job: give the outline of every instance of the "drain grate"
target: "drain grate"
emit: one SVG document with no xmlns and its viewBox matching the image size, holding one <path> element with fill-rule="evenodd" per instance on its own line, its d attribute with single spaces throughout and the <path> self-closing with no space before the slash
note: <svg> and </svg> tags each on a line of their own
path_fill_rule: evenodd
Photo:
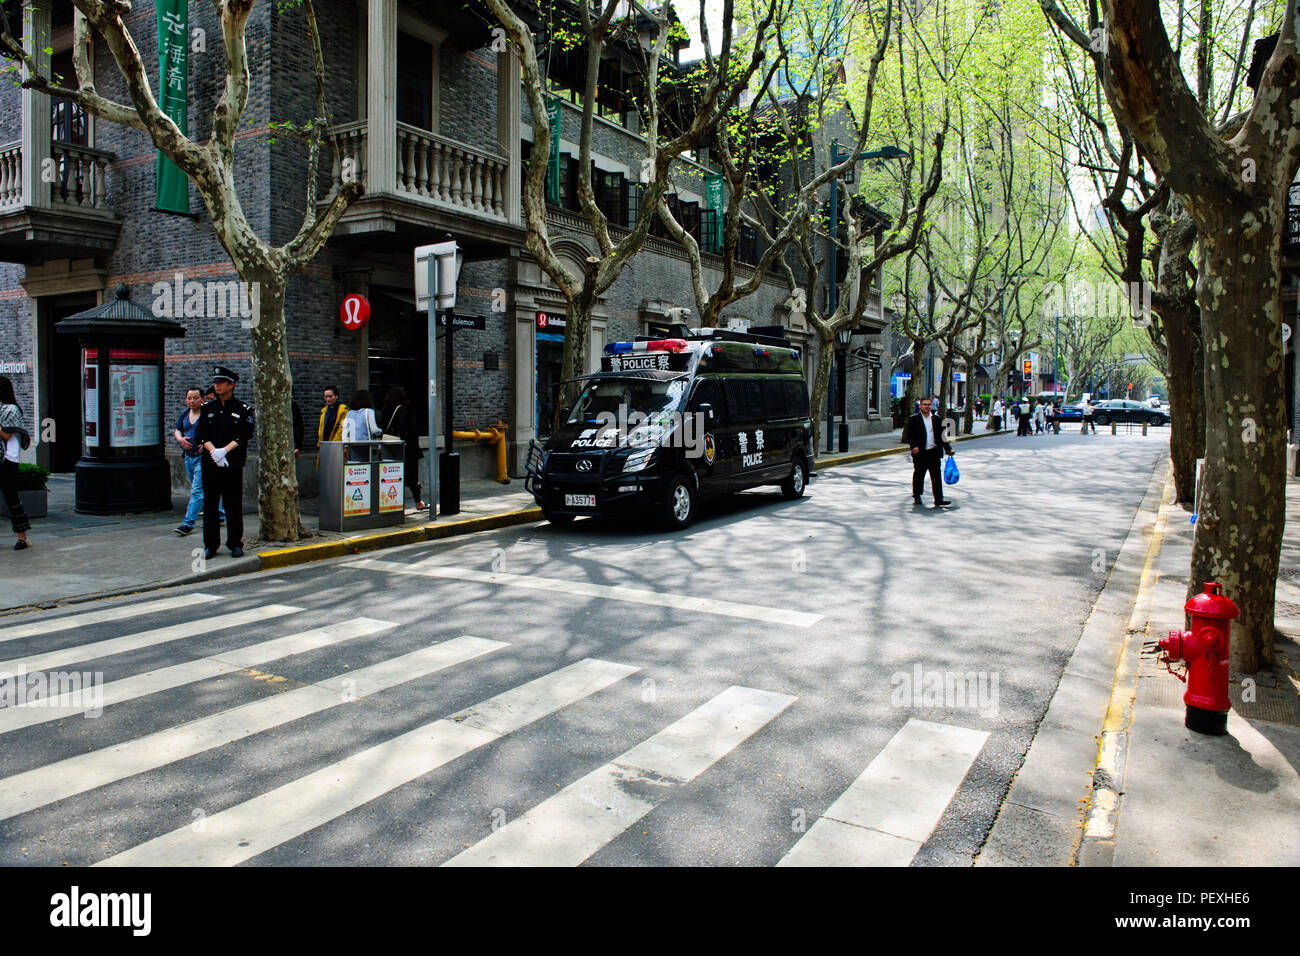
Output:
<svg viewBox="0 0 1300 956">
<path fill-rule="evenodd" d="M 1300 699 L 1292 689 L 1286 688 L 1279 689 L 1257 686 L 1253 690 L 1255 700 L 1248 702 L 1242 701 L 1243 685 L 1234 683 L 1229 686 L 1229 695 L 1235 712 L 1243 718 L 1263 720 L 1293 726 L 1300 726 Z M 1143 674 L 1139 684 L 1138 703 L 1143 706 L 1177 709 L 1184 707 L 1182 697 L 1186 686 L 1166 674 L 1162 678 L 1157 674 Z"/>
</svg>

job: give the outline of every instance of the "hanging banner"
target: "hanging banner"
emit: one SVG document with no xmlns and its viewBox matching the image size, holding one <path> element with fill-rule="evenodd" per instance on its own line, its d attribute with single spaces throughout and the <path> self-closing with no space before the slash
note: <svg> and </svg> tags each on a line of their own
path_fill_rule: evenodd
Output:
<svg viewBox="0 0 1300 956">
<path fill-rule="evenodd" d="M 160 68 L 158 100 L 162 111 L 176 123 L 182 133 L 188 135 L 188 96 L 187 87 L 188 65 L 188 0 L 156 0 Z M 156 176 L 156 208 L 163 211 L 190 214 L 188 177 L 158 150 Z"/>
<path fill-rule="evenodd" d="M 561 200 L 559 176 L 560 144 L 561 100 L 559 96 L 551 96 L 547 108 L 551 139 L 546 182 L 546 201 L 551 204 L 559 204 Z"/>
<path fill-rule="evenodd" d="M 711 218 L 712 230 L 712 235 L 704 237 L 708 251 L 717 252 L 721 250 L 722 242 L 722 227 L 724 211 L 724 177 L 720 174 L 708 174 L 706 178 L 706 207 L 714 212 Z"/>
</svg>

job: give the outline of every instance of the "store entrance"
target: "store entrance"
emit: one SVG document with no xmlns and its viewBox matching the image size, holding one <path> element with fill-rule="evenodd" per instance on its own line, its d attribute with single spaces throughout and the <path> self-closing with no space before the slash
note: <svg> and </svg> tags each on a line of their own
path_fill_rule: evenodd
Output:
<svg viewBox="0 0 1300 956">
<path fill-rule="evenodd" d="M 535 431 L 540 440 L 548 439 L 552 434 L 561 377 L 564 338 L 562 333 L 539 332 L 537 336 Z"/>
<path fill-rule="evenodd" d="M 43 385 L 47 390 L 42 405 L 45 417 L 54 420 L 54 440 L 45 445 L 49 456 L 47 467 L 54 473 L 72 473 L 82 453 L 83 427 L 82 401 L 83 397 L 81 354 L 78 335 L 58 334 L 54 328 L 59 321 L 96 304 L 95 294 L 59 297 L 50 301 L 45 311 L 42 332 L 44 340 L 42 353 L 48 357 L 49 374 Z M 46 431 L 41 422 L 29 421 L 34 439 Z"/>
<path fill-rule="evenodd" d="M 378 417 L 381 413 L 388 390 L 397 384 L 405 389 L 420 433 L 428 434 L 428 352 L 426 315 L 415 311 L 412 292 L 372 286 L 370 297 L 372 310 L 369 331 L 368 371 L 371 397 Z M 343 401 L 350 401 L 352 396 L 343 396 Z"/>
</svg>

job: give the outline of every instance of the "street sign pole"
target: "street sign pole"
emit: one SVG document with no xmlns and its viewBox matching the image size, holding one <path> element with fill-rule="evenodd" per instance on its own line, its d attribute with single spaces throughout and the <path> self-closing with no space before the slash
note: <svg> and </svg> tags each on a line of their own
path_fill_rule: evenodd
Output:
<svg viewBox="0 0 1300 956">
<path fill-rule="evenodd" d="M 437 351 L 436 343 L 437 323 L 436 295 L 438 290 L 437 257 L 430 254 L 426 260 L 429 303 L 427 312 L 428 330 L 427 340 L 428 344 L 427 366 L 429 379 L 428 404 L 428 452 L 427 456 L 430 498 L 429 503 L 431 520 L 436 517 L 438 510 L 438 469 L 436 436 L 437 424 L 437 394 L 436 385 Z"/>
</svg>

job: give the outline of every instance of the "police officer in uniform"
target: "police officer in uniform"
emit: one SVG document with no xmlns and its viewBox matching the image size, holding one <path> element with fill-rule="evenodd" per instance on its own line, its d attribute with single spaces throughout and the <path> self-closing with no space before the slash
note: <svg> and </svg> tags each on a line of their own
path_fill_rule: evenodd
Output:
<svg viewBox="0 0 1300 956">
<path fill-rule="evenodd" d="M 219 503 L 224 501 L 227 521 L 227 544 L 233 557 L 243 556 L 242 479 L 247 447 L 255 431 L 253 409 L 232 395 L 239 376 L 225 367 L 217 366 L 213 374 L 213 387 L 218 397 L 202 406 L 194 437 L 204 452 L 201 465 L 204 491 L 204 517 L 203 526 L 205 558 L 214 558 L 220 546 Z"/>
</svg>

